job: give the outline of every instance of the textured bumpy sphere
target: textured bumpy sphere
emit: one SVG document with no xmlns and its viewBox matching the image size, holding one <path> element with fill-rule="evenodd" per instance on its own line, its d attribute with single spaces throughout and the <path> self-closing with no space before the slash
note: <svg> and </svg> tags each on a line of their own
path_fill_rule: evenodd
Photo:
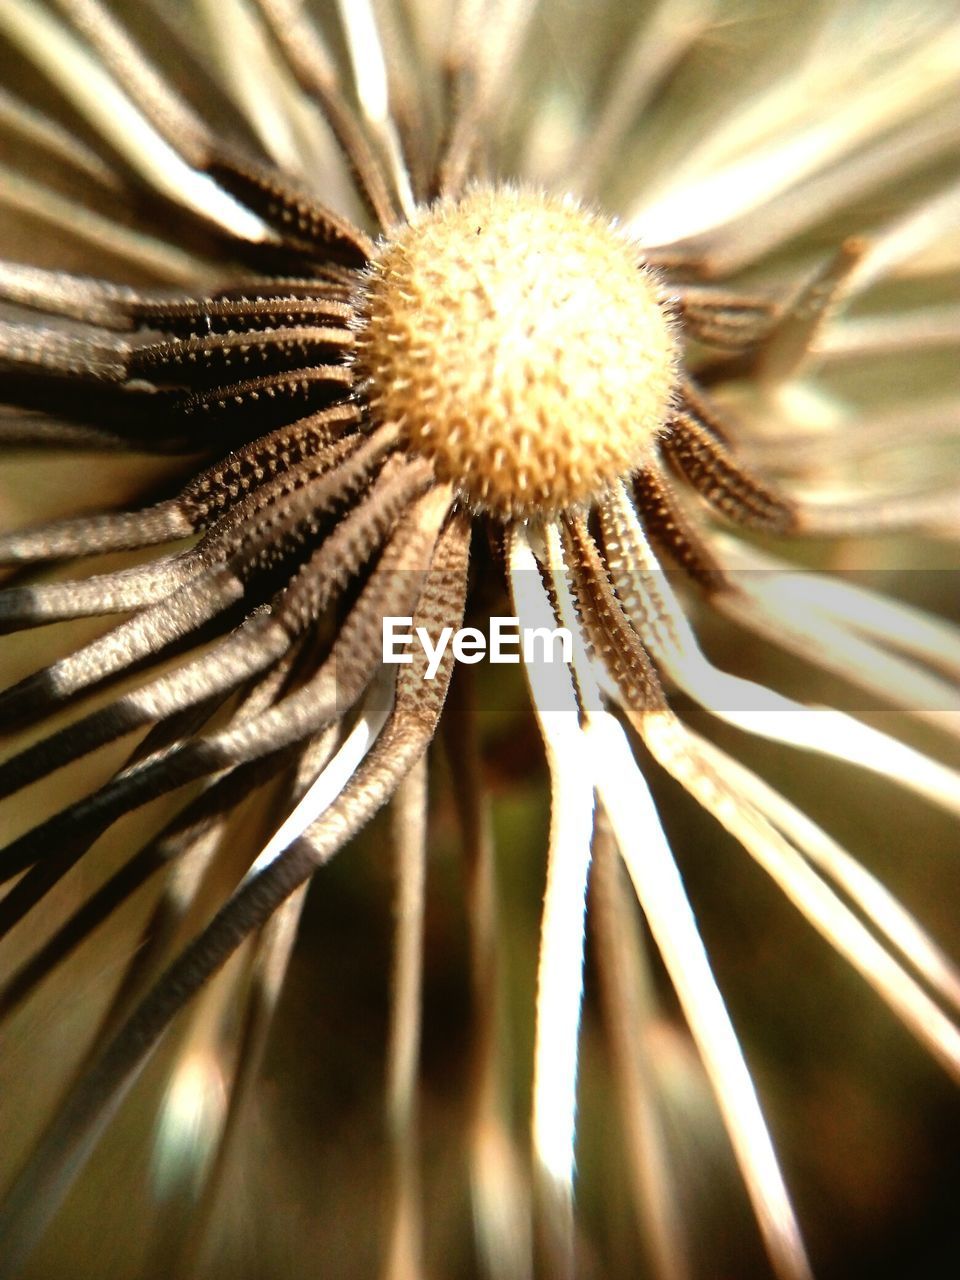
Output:
<svg viewBox="0 0 960 1280">
<path fill-rule="evenodd" d="M 506 518 L 551 513 L 592 502 L 617 478 L 636 470 L 668 416 L 676 363 L 676 338 L 659 295 L 657 279 L 644 267 L 639 251 L 616 227 L 570 202 L 529 191 L 481 188 L 456 201 L 438 201 L 384 244 L 364 284 L 356 361 L 375 422 L 398 424 L 410 449 L 432 459 L 439 479 L 451 481 L 470 506 Z"/>
</svg>

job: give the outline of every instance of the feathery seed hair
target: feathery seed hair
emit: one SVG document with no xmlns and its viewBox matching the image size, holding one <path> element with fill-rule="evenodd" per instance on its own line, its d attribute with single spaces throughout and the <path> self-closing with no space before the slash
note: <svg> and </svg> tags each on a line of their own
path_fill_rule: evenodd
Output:
<svg viewBox="0 0 960 1280">
<path fill-rule="evenodd" d="M 12 524 L 0 534 L 0 626 L 7 633 L 49 626 L 60 650 L 0 693 L 10 751 L 0 764 L 0 797 L 10 797 L 91 756 L 117 766 L 12 828 L 1 854 L 0 935 L 17 948 L 0 986 L 0 1016 L 10 1024 L 145 885 L 160 882 L 149 921 L 44 1132 L 29 1142 L 0 1212 L 0 1276 L 20 1276 L 102 1132 L 178 1014 L 196 1046 L 214 1044 L 232 994 L 246 993 L 241 1038 L 196 1209 L 167 1273 L 201 1274 L 220 1183 L 257 1071 L 309 879 L 392 800 L 399 903 L 388 1059 L 388 1129 L 396 1176 L 385 1253 L 389 1275 L 419 1275 L 423 1245 L 415 1100 L 427 835 L 425 754 L 442 721 L 472 886 L 469 905 L 476 1027 L 476 1093 L 469 1151 L 477 1254 L 490 1277 L 573 1276 L 583 1246 L 574 1214 L 575 1119 L 587 880 L 634 1206 L 660 1280 L 690 1274 L 649 1066 L 645 959 L 624 868 L 716 1099 L 775 1275 L 800 1280 L 813 1274 L 757 1097 L 638 759 L 664 770 L 746 850 L 954 1079 L 960 1077 L 960 974 L 920 925 L 824 828 L 693 724 L 692 704 L 748 733 L 865 768 L 960 817 L 960 776 L 948 763 L 960 643 L 947 624 L 824 578 L 801 603 L 776 547 L 917 529 L 948 548 L 960 528 L 956 477 L 923 442 L 901 488 L 874 462 L 905 427 L 869 408 L 854 428 L 808 381 L 816 360 L 904 344 L 896 317 L 842 318 L 868 286 L 937 251 L 956 209 L 955 17 L 945 7 L 873 33 L 822 70 L 811 60 L 756 88 L 755 116 L 721 102 L 725 124 L 682 159 L 661 127 L 673 67 L 694 66 L 712 39 L 708 0 L 645 7 L 607 93 L 605 57 L 583 50 L 596 99 L 575 129 L 556 94 L 530 123 L 516 93 L 543 30 L 573 20 L 549 3 L 304 5 L 299 0 L 133 5 L 93 0 L 4 0 L 0 34 L 23 64 L 0 102 L 0 134 L 13 157 L 7 204 L 55 232 L 48 259 L 29 240 L 0 265 L 0 444 L 10 451 L 127 456 L 143 461 L 143 502 Z M 529 1178 L 499 1080 L 491 839 L 471 678 L 446 649 L 433 680 L 422 652 L 397 668 L 382 663 L 383 619 L 403 616 L 435 637 L 509 592 L 522 627 L 568 628 L 575 645 L 570 669 L 526 664 L 553 792 L 537 985 Z M 840 710 L 807 706 L 710 663 L 687 617 L 706 610 L 936 727 L 939 744 L 924 752 Z M 122 825 L 119 857 L 77 894 L 69 889 L 114 826 L 154 801 L 152 826 Z M 862 204 L 889 192 L 918 153 L 915 203 L 885 223 Z M 267 831 L 232 820 L 250 794 L 269 796 Z M 957 316 L 915 319 L 929 346 Z M 795 18 L 812 50 L 826 28 Z M 628 160 L 646 175 L 626 196 Z M 756 121 L 776 111 L 783 140 Z"/>
</svg>

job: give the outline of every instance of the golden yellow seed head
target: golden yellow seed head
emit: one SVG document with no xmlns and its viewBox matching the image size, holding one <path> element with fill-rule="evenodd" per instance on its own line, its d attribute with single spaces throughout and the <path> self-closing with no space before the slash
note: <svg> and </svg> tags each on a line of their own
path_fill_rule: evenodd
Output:
<svg viewBox="0 0 960 1280">
<path fill-rule="evenodd" d="M 644 265 L 638 250 L 618 228 L 569 201 L 525 190 L 477 188 L 458 201 L 439 201 L 384 243 L 365 280 L 359 311 L 356 363 L 375 422 L 398 424 L 409 449 L 431 459 L 439 478 L 452 482 L 471 507 L 505 518 L 551 513 L 591 503 L 614 481 L 638 468 L 668 416 L 675 375 L 677 342 L 655 278 Z"/>
</svg>

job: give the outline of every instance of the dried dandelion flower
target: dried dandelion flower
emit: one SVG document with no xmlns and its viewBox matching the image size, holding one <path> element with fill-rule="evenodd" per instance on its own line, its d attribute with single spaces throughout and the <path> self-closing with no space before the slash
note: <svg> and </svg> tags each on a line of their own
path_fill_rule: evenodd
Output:
<svg viewBox="0 0 960 1280">
<path fill-rule="evenodd" d="M 960 522 L 955 374 L 958 174 L 960 27 L 949 5 L 793 6 L 778 21 L 693 0 L 639 6 L 539 4 L 265 0 L 107 5 L 96 0 L 5 0 L 0 21 L 12 86 L 0 99 L 9 260 L 0 266 L 0 435 L 10 455 L 0 623 L 7 632 L 49 627 L 9 657 L 13 682 L 0 697 L 11 746 L 0 773 L 10 815 L 0 903 L 9 1075 L 23 1074 L 20 1039 L 45 1038 L 57 1063 L 33 1106 L 8 1113 L 10 1184 L 0 1216 L 0 1275 L 68 1274 L 75 1260 L 42 1260 L 46 1229 L 155 1049 L 166 1081 L 148 1169 L 155 1241 L 97 1265 L 113 1274 L 213 1275 L 219 1222 L 309 880 L 390 801 L 397 912 L 387 1057 L 387 1126 L 394 1180 L 380 1256 L 385 1276 L 421 1275 L 425 1232 L 416 1107 L 428 838 L 425 755 L 441 721 L 466 862 L 475 1041 L 466 1144 L 474 1236 L 447 1228 L 443 1273 L 572 1276 L 591 1251 L 617 1269 L 574 1214 L 576 1110 L 587 888 L 629 1197 L 652 1275 L 689 1276 L 699 1223 L 687 1221 L 664 1122 L 669 1072 L 663 1034 L 695 1049 L 726 1129 L 774 1275 L 799 1280 L 812 1270 L 749 1071 L 647 782 L 662 770 L 736 840 L 952 1077 L 960 1076 L 960 974 L 920 924 L 827 830 L 728 750 L 721 723 L 821 762 L 841 761 L 957 819 L 960 637 L 945 621 L 801 566 L 849 565 L 890 533 L 950 568 Z M 502 1049 L 492 839 L 472 671 L 478 635 L 446 643 L 467 619 L 491 625 L 508 598 L 524 637 L 570 639 L 568 663 L 522 647 L 552 793 L 535 1008 L 530 1159 Z M 710 662 L 696 635 L 722 617 L 753 647 L 773 646 L 899 712 L 894 735 L 846 710 L 806 704 Z M 65 510 L 37 522 L 43 491 L 19 490 L 18 457 L 70 458 Z M 661 1009 L 648 965 L 648 937 L 675 991 L 690 1040 Z M 299 1246 L 288 1265 L 241 1260 L 247 1274 L 310 1273 L 309 1230 L 290 1229 Z M 398 620 L 424 639 L 401 666 L 384 662 L 387 624 Z M 81 956 L 97 975 L 97 994 L 63 1011 Z M 325 1257 L 322 1274 L 365 1274 L 365 1239 L 348 1258 Z M 123 1171 L 99 1165 L 115 1198 Z M 124 921 L 120 952 L 103 940 Z"/>
</svg>

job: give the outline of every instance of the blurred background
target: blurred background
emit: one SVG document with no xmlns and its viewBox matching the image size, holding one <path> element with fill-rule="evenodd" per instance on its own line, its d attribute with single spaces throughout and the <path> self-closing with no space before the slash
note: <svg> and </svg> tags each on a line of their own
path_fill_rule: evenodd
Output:
<svg viewBox="0 0 960 1280">
<path fill-rule="evenodd" d="M 960 1266 L 957 1195 L 960 1096 L 945 1074 L 727 835 L 638 746 L 718 977 L 746 1051 L 820 1280 L 952 1276 Z M 380 1273 L 390 1182 L 383 1105 L 394 887 L 383 814 L 312 883 L 258 1082 L 228 1164 L 197 1276 L 352 1280 Z M 183 1028 L 173 1031 L 122 1107 L 26 1273 L 27 1279 L 164 1277 L 198 1198 L 237 1053 L 240 1008 L 212 1011 L 223 1031 L 214 1053 L 186 1054 Z M 897 31 L 948 20 L 956 6 L 863 0 L 699 5 L 677 0 L 674 17 L 703 22 L 618 148 L 620 162 L 594 186 L 607 207 L 624 215 L 684 157 L 712 120 L 756 99 L 772 109 L 771 85 L 797 95 L 796 112 L 814 108 L 817 80 L 798 71 L 820 59 L 847 87 L 859 67 L 849 42 L 874 42 L 878 77 L 898 52 Z M 473 1065 L 465 871 L 442 741 L 432 749 L 421 1096 L 426 1276 L 468 1279 L 481 1274 L 473 1241 L 465 1139 Z M 678 697 L 677 710 L 822 824 L 890 888 L 952 956 L 960 956 L 956 821 L 886 781 L 721 727 Z M 512 667 L 476 671 L 484 743 L 483 774 L 492 799 L 500 906 L 497 937 L 511 1108 L 520 1135 L 529 1115 L 537 943 L 549 809 L 543 753 L 521 678 Z M 788 476 L 883 484 L 955 473 L 960 461 L 958 361 L 949 341 L 831 361 L 817 372 L 816 391 L 865 417 L 927 400 L 953 405 L 954 434 L 902 439 L 880 456 L 850 459 L 815 413 L 798 425 L 777 418 L 751 385 L 720 388 L 728 406 L 742 414 L 756 451 Z M 495 154 L 498 173 L 522 172 L 557 190 L 606 88 L 632 49 L 633 33 L 665 7 L 552 0 L 538 7 Z M 158 892 L 148 885 L 0 1027 L 0 1182 L 6 1182 L 36 1138 L 116 987 Z M 769 1272 L 715 1104 L 657 959 L 650 968 L 662 1011 L 651 1046 L 693 1275 L 708 1280 L 762 1280 Z M 600 1003 L 593 940 L 588 939 L 580 1092 L 578 1255 L 583 1279 L 652 1275 L 636 1218 Z M 0 519 L 5 527 L 173 491 L 184 473 L 183 459 L 11 452 L 0 463 Z M 718 665 L 805 701 L 848 709 L 956 766 L 960 757 L 934 729 L 922 729 L 710 612 L 689 598 L 705 649 Z M 960 622 L 958 546 L 944 540 L 890 537 L 802 548 L 803 561 Z M 109 243 L 80 242 L 32 210 L 21 173 L 56 185 L 56 173 L 31 174 L 31 140 L 0 128 L 0 205 L 4 256 L 140 284 L 154 281 L 115 256 Z M 852 231 L 878 224 L 932 192 L 960 169 L 957 152 L 943 148 L 864 197 L 844 203 L 739 275 L 746 284 L 772 287 L 795 278 Z M 161 801 L 113 828 L 23 930 L 0 942 L 0 971 L 12 970 L 30 943 L 107 877 L 146 830 L 155 830 L 173 806 Z M 850 314 L 868 319 L 960 298 L 960 253 L 953 241 L 938 258 L 859 297 Z M 126 741 L 40 783 L 0 809 L 0 830 L 8 838 L 108 777 L 130 750 Z M 150 33 L 183 26 L 213 66 L 221 65 L 229 4 L 130 2 L 111 7 Z M 0 655 L 5 685 L 74 647 L 103 625 L 83 622 L 2 638 Z M 97 156 L 105 146 L 6 41 L 0 39 L 0 85 L 49 111 Z M 257 793 L 236 811 L 233 833 L 270 825 L 270 797 Z M 824 430 L 824 451 L 793 461 L 781 434 Z M 412 1 L 397 8 L 400 22 L 424 27 L 447 6 Z M 212 897 L 242 869 L 228 836 Z M 312 7 L 337 46 L 332 3 Z M 129 557 L 92 561 L 98 571 L 130 562 Z"/>
</svg>

